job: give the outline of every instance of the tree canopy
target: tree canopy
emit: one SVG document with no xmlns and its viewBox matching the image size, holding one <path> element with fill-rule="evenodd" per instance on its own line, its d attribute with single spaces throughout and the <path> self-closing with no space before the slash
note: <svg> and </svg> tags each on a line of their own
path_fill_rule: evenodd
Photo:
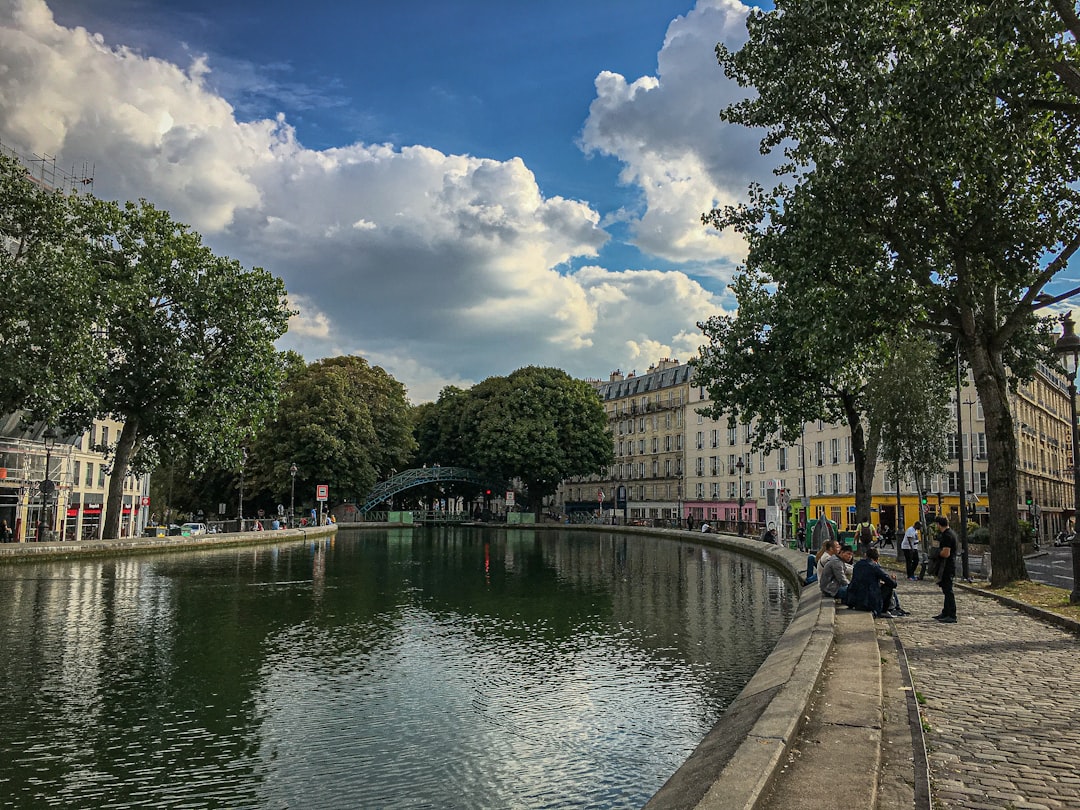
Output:
<svg viewBox="0 0 1080 810">
<path fill-rule="evenodd" d="M 265 496 L 280 502 L 290 494 L 292 478 L 288 470 L 293 462 L 297 465 L 296 488 L 307 499 L 312 498 L 317 484 L 327 484 L 334 502 L 362 499 L 378 481 L 397 469 L 404 469 L 415 448 L 410 411 L 404 386 L 383 369 L 355 356 L 342 356 L 317 361 L 290 375 L 275 415 L 253 440 L 250 465 L 253 497 Z"/>
<path fill-rule="evenodd" d="M 0 269 L 13 295 L 3 312 L 5 349 L 0 358 L 0 403 L 7 409 L 26 408 L 35 416 L 74 432 L 84 430 L 94 417 L 112 416 L 125 424 L 114 445 L 98 448 L 112 457 L 103 534 L 108 538 L 118 535 L 125 474 L 150 469 L 162 447 L 179 446 L 202 467 L 236 458 L 240 444 L 272 409 L 278 394 L 283 362 L 273 343 L 286 329 L 288 316 L 283 282 L 260 268 L 248 269 L 207 249 L 198 234 L 145 201 L 122 204 L 40 188 L 15 161 L 0 161 L 1 227 L 9 249 L 0 251 Z"/>
<path fill-rule="evenodd" d="M 420 457 L 435 462 L 472 468 L 494 481 L 522 480 L 531 508 L 538 513 L 544 497 L 555 492 L 560 482 L 568 476 L 594 474 L 613 461 L 613 447 L 604 409 L 593 387 L 555 368 L 525 367 L 505 377 L 490 377 L 465 392 L 455 388 L 444 389 L 434 409 L 425 411 L 417 427 L 421 440 Z"/>
<path fill-rule="evenodd" d="M 1075 63 L 1075 42 L 1064 40 L 1060 15 L 1040 2 L 941 4 L 927 0 L 781 0 L 771 12 L 752 11 L 747 20 L 749 39 L 739 52 L 716 49 L 725 74 L 756 94 L 722 112 L 727 120 L 763 129 L 762 149 L 781 148 L 788 160 L 780 171 L 790 179 L 771 190 L 754 188 L 748 205 L 714 210 L 704 218 L 718 227 L 735 227 L 750 235 L 749 268 L 767 268 L 768 284 L 781 295 L 789 283 L 798 290 L 829 289 L 834 306 L 821 316 L 853 318 L 880 325 L 900 321 L 945 336 L 970 364 L 987 422 L 994 585 L 1024 576 L 1017 511 L 1017 448 L 1007 395 L 1016 378 L 1025 378 L 1047 351 L 1047 325 L 1033 314 L 1037 298 L 1080 245 L 1080 133 L 1064 106 L 1074 101 L 1058 74 L 1062 61 Z"/>
</svg>

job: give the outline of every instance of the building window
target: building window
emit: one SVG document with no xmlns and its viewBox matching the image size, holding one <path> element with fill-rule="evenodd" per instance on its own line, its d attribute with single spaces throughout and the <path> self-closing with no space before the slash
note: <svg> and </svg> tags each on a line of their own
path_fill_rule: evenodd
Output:
<svg viewBox="0 0 1080 810">
<path fill-rule="evenodd" d="M 87 462 L 86 468 L 85 487 L 92 487 L 94 482 L 93 474 L 94 468 L 94 464 L 90 462 Z"/>
<path fill-rule="evenodd" d="M 787 469 L 788 461 L 788 452 L 787 448 L 779 448 L 778 453 L 777 462 L 779 471 L 784 471 Z"/>
<path fill-rule="evenodd" d="M 700 482 L 696 484 L 696 497 L 700 500 L 704 499 L 704 484 Z"/>
<path fill-rule="evenodd" d="M 854 472 L 846 472 L 847 486 L 847 493 L 855 493 L 855 476 Z"/>
<path fill-rule="evenodd" d="M 105 484 L 106 471 L 106 467 L 103 463 L 98 466 L 98 487 L 103 487 Z"/>
<path fill-rule="evenodd" d="M 824 494 L 824 475 L 819 474 L 815 476 L 815 494 L 820 496 Z"/>
<path fill-rule="evenodd" d="M 831 474 L 831 493 L 835 495 L 840 493 L 840 475 L 836 473 Z"/>
</svg>

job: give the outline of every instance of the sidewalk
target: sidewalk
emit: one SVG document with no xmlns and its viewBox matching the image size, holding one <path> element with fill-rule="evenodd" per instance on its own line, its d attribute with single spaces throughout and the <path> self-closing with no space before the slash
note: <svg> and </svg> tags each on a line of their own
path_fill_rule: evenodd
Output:
<svg viewBox="0 0 1080 810">
<path fill-rule="evenodd" d="M 957 588 L 958 624 L 941 624 L 931 619 L 942 607 L 941 591 L 932 582 L 901 582 L 899 592 L 903 607 L 913 615 L 888 622 L 905 648 L 915 688 L 925 703 L 921 706 L 935 807 L 985 809 L 1080 808 L 1080 732 L 1080 694 L 1074 686 L 1080 659 L 1080 636 L 1006 606 L 993 599 L 962 588 Z M 885 630 L 879 627 L 879 643 Z"/>
</svg>

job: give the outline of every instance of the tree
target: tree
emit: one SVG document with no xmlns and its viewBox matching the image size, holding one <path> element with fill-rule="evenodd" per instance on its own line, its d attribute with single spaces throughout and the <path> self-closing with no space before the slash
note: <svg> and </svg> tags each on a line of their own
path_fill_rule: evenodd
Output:
<svg viewBox="0 0 1080 810">
<path fill-rule="evenodd" d="M 360 499 L 393 469 L 403 468 L 416 448 L 405 387 L 379 366 L 370 366 L 362 357 L 348 356 L 319 360 L 289 378 L 276 415 L 254 440 L 250 465 L 254 492 L 278 501 L 289 495 L 292 482 L 289 467 L 294 462 L 297 466 L 296 486 L 300 492 L 313 493 L 316 484 L 327 484 L 334 500 Z"/>
<path fill-rule="evenodd" d="M 767 451 L 797 442 L 806 423 L 811 421 L 842 422 L 850 429 L 855 470 L 856 520 L 869 521 L 880 425 L 867 415 L 867 387 L 883 346 L 879 325 L 848 317 L 841 307 L 842 289 L 820 285 L 803 287 L 797 277 L 788 278 L 766 254 L 774 245 L 752 233 L 748 264 L 731 285 L 739 306 L 732 316 L 716 316 L 698 325 L 709 343 L 701 348 L 695 362 L 695 381 L 709 390 L 709 405 L 701 410 L 715 420 L 727 416 L 730 424 L 741 423 L 752 425 L 752 448 Z M 800 235 L 793 231 L 776 236 Z M 829 254 L 834 263 L 838 254 Z"/>
<path fill-rule="evenodd" d="M 110 539 L 118 535 L 125 475 L 129 468 L 139 471 L 151 468 L 159 448 L 180 445 L 202 468 L 235 460 L 241 444 L 273 409 L 278 393 L 283 361 L 273 343 L 285 331 L 289 314 L 282 281 L 261 269 L 244 270 L 236 261 L 214 255 L 194 232 L 146 202 L 118 204 L 79 197 L 77 217 L 85 224 L 90 259 L 101 275 L 97 319 L 107 357 L 100 367 L 88 370 L 99 387 L 98 414 L 116 416 L 125 424 L 114 446 L 103 449 L 113 457 L 103 536 Z"/>
<path fill-rule="evenodd" d="M 994 586 L 1025 576 L 1017 511 L 1017 447 L 1008 398 L 1009 387 L 1031 374 L 1038 358 L 1047 358 L 1047 325 L 1033 315 L 1037 298 L 1080 246 L 1080 130 L 1057 102 L 1073 102 L 1057 72 L 1055 59 L 1075 57 L 1075 45 L 1062 41 L 1060 15 L 1035 2 L 942 4 L 921 0 L 844 0 L 825 4 L 793 0 L 748 17 L 749 42 L 736 54 L 718 45 L 718 56 L 727 75 L 757 94 L 722 113 L 730 121 L 765 129 L 762 149 L 783 148 L 792 185 L 764 192 L 747 209 L 717 211 L 705 218 L 722 227 L 739 223 L 771 242 L 774 234 L 796 228 L 808 236 L 785 243 L 813 247 L 814 235 L 850 234 L 841 244 L 861 243 L 868 251 L 863 261 L 849 264 L 842 289 L 845 312 L 860 318 L 872 291 L 880 309 L 906 315 L 906 322 L 947 337 L 970 365 L 986 418 L 989 461 L 990 527 Z M 836 286 L 820 274 L 832 245 L 822 237 L 807 257 L 783 250 L 772 261 L 786 279 L 800 275 Z"/>
<path fill-rule="evenodd" d="M 946 448 L 950 432 L 949 387 L 934 383 L 940 378 L 942 366 L 939 347 L 923 336 L 898 335 L 888 341 L 889 351 L 870 389 L 867 403 L 869 418 L 881 427 L 881 459 L 886 462 L 896 481 L 914 480 L 921 497 L 924 481 L 930 474 L 943 470 L 946 463 Z"/>
<path fill-rule="evenodd" d="M 0 309 L 0 413 L 26 409 L 30 420 L 40 420 L 74 433 L 88 427 L 95 411 L 97 390 L 91 370 L 98 367 L 103 357 L 103 345 L 96 339 L 98 274 L 86 255 L 82 223 L 76 218 L 73 199 L 31 180 L 25 168 L 17 160 L 0 154 L 0 286 L 4 291 L 4 305 Z"/>
<path fill-rule="evenodd" d="M 604 409 L 594 389 L 586 382 L 573 379 L 563 371 L 553 368 L 525 367 L 506 377 L 489 377 L 468 392 L 459 433 L 467 426 L 469 441 L 465 443 L 467 464 L 495 480 L 521 479 L 534 513 L 539 514 L 544 497 L 555 492 L 560 482 L 569 476 L 595 474 L 613 462 L 613 446 Z"/>
<path fill-rule="evenodd" d="M 538 514 L 545 496 L 555 492 L 559 483 L 568 476 L 594 474 L 613 461 L 612 442 L 603 408 L 593 388 L 586 382 L 572 379 L 565 372 L 553 368 L 525 367 L 506 377 L 490 377 L 466 391 L 452 386 L 444 388 L 433 407 L 426 407 L 417 415 L 418 458 L 424 462 L 473 468 L 493 483 L 520 479 L 525 486 L 530 507 Z"/>
</svg>

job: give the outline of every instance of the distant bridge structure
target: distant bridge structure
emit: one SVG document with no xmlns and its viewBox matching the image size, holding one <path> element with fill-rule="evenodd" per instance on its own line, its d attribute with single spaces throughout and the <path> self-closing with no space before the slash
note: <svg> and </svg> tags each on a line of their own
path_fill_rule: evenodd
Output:
<svg viewBox="0 0 1080 810">
<path fill-rule="evenodd" d="M 359 509 L 364 514 L 401 492 L 431 483 L 454 482 L 470 483 L 482 487 L 486 484 L 478 472 L 466 468 L 433 466 L 410 469 L 399 473 L 384 481 L 380 482 L 368 493 Z"/>
</svg>

